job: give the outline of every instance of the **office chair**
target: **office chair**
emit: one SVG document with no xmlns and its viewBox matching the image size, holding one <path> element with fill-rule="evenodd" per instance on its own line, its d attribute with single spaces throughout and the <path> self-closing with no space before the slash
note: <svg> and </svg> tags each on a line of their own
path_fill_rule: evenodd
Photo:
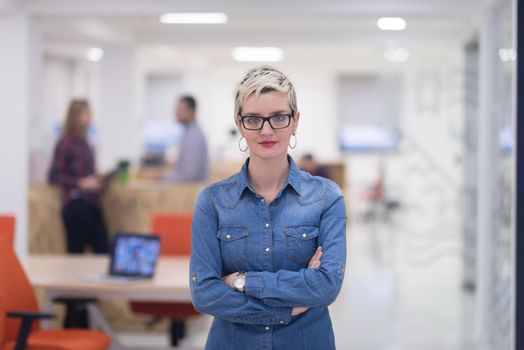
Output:
<svg viewBox="0 0 524 350">
<path fill-rule="evenodd" d="M 14 244 L 15 216 L 10 215 L 0 215 L 0 245 L 5 243 L 12 248 Z"/>
<path fill-rule="evenodd" d="M 104 333 L 92 330 L 63 330 L 57 329 L 41 330 L 37 320 L 54 317 L 49 313 L 38 312 L 35 295 L 31 285 L 12 247 L 5 244 L 0 244 L 0 350 L 103 350 L 108 349 L 111 343 L 111 338 Z"/>
<path fill-rule="evenodd" d="M 191 244 L 191 231 L 192 215 L 190 214 L 161 213 L 152 215 L 151 231 L 157 234 L 161 237 L 161 245 L 160 254 L 167 256 L 189 256 Z M 171 318 L 170 331 L 171 346 L 177 346 L 179 340 L 185 336 L 185 319 L 199 314 L 194 308 L 192 303 L 174 302 L 131 302 L 131 308 L 133 312 L 137 313 L 153 315 L 157 320 L 163 317 L 167 317 Z"/>
</svg>

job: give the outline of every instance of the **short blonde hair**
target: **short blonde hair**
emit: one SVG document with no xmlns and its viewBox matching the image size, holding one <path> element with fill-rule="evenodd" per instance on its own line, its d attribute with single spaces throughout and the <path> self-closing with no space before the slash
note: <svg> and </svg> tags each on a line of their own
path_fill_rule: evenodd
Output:
<svg viewBox="0 0 524 350">
<path fill-rule="evenodd" d="M 294 87 L 292 83 L 288 77 L 280 71 L 273 67 L 268 65 L 259 65 L 248 70 L 244 77 L 237 86 L 235 93 L 235 102 L 234 117 L 237 118 L 242 112 L 244 100 L 253 93 L 257 95 L 272 91 L 277 91 L 287 94 L 289 105 L 293 112 L 294 113 L 298 111 L 296 95 Z"/>
</svg>

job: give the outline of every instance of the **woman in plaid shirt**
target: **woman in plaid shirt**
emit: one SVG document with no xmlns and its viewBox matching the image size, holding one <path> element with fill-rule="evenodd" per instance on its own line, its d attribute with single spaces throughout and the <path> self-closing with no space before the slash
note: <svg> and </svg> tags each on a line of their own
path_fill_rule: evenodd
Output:
<svg viewBox="0 0 524 350">
<path fill-rule="evenodd" d="M 66 120 L 63 127 L 62 135 L 55 148 L 54 157 L 49 177 L 50 182 L 59 185 L 62 189 L 62 215 L 67 235 L 67 248 L 69 253 L 83 253 L 88 244 L 95 253 L 108 253 L 108 239 L 99 200 L 99 195 L 103 185 L 100 178 L 96 175 L 94 153 L 87 141 L 87 130 L 91 120 L 91 112 L 88 102 L 84 100 L 73 100 L 70 104 Z"/>
<path fill-rule="evenodd" d="M 91 110 L 87 101 L 83 100 L 73 100 L 70 104 L 65 122 L 62 130 L 62 134 L 55 148 L 54 155 L 49 175 L 49 181 L 60 186 L 62 190 L 62 217 L 66 233 L 67 249 L 69 253 L 78 254 L 84 252 L 88 245 L 94 253 L 108 253 L 108 237 L 102 211 L 100 205 L 99 196 L 102 189 L 102 181 L 96 174 L 94 153 L 87 141 L 87 131 L 92 118 Z M 65 322 L 65 326 L 73 326 L 78 327 L 87 326 L 87 316 L 83 307 L 74 301 L 68 301 L 68 311 Z"/>
</svg>

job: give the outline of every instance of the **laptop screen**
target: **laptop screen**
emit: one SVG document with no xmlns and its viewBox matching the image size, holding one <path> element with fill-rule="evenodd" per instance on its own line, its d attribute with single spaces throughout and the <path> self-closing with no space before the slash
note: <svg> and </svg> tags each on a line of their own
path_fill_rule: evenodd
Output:
<svg viewBox="0 0 524 350">
<path fill-rule="evenodd" d="M 150 278 L 154 275 L 158 258 L 160 251 L 160 237 L 156 235 L 145 235 L 125 233 L 116 233 L 111 253 L 111 261 L 109 274 L 113 276 L 124 276 L 133 277 Z"/>
</svg>

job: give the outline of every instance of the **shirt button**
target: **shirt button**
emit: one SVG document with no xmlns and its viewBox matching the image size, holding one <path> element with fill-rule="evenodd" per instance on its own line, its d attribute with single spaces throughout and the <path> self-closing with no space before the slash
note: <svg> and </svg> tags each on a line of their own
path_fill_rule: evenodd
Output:
<svg viewBox="0 0 524 350">
<path fill-rule="evenodd" d="M 302 235 L 303 238 L 306 238 L 307 236 L 306 232 L 305 234 L 304 232 Z"/>
<path fill-rule="evenodd" d="M 270 251 L 270 248 L 266 248 L 265 251 L 268 252 Z"/>
<path fill-rule="evenodd" d="M 284 324 L 284 320 L 283 322 L 281 319 L 280 324 Z"/>
<path fill-rule="evenodd" d="M 266 331 L 269 331 L 270 329 L 269 325 L 268 327 L 267 325 L 265 328 Z"/>
<path fill-rule="evenodd" d="M 192 278 L 193 281 L 196 281 L 196 277 L 194 275 Z"/>
<path fill-rule="evenodd" d="M 269 227 L 269 223 L 266 223 L 265 226 L 266 228 Z"/>
<path fill-rule="evenodd" d="M 226 235 L 226 238 L 229 239 L 231 238 L 231 235 L 227 234 L 229 235 Z"/>
<path fill-rule="evenodd" d="M 265 201 L 264 198 L 261 198 L 261 202 L 264 202 Z"/>
</svg>

